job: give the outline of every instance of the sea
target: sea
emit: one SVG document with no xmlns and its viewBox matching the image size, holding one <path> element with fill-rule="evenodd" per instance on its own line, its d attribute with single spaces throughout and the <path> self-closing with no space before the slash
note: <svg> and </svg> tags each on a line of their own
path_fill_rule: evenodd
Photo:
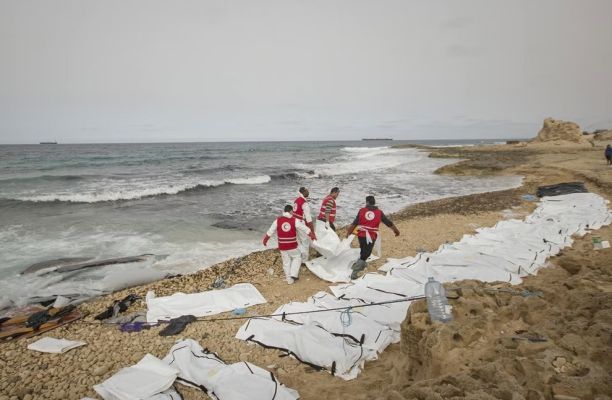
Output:
<svg viewBox="0 0 612 400">
<path fill-rule="evenodd" d="M 428 158 L 428 152 L 414 148 L 392 148 L 398 144 L 423 144 L 431 146 L 486 145 L 497 141 L 367 141 L 105 144 L 0 145 L 0 310 L 24 305 L 60 295 L 83 299 L 174 275 L 192 273 L 227 259 L 263 249 L 261 238 L 285 204 L 292 204 L 301 185 L 309 188 L 311 207 L 315 218 L 322 199 L 335 186 L 340 188 L 337 216 L 339 225 L 351 222 L 367 195 L 375 195 L 380 209 L 389 214 L 411 204 L 440 198 L 518 187 L 523 179 L 518 176 L 496 177 L 454 177 L 434 175 L 435 169 L 458 160 Z M 86 257 L 94 260 L 138 255 L 151 254 L 143 261 L 65 272 L 21 274 L 30 264 L 67 257 Z"/>
</svg>

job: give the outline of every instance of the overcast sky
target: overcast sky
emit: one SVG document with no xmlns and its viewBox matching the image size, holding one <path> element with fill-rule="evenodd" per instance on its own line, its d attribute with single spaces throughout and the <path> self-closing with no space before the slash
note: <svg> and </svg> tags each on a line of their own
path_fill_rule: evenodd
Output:
<svg viewBox="0 0 612 400">
<path fill-rule="evenodd" d="M 362 137 L 392 137 L 396 139 L 479 138 L 534 137 L 545 117 L 574 120 L 585 130 L 612 126 L 612 0 L 478 0 L 419 1 L 353 0 L 256 1 L 60 0 L 0 0 L 0 143 L 23 143 L 53 140 L 64 142 L 130 142 L 157 141 L 358 139 Z"/>
</svg>

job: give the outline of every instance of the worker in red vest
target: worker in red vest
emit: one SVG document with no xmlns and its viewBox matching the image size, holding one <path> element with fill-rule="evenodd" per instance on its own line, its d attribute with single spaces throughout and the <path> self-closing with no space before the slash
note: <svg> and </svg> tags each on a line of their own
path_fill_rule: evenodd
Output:
<svg viewBox="0 0 612 400">
<path fill-rule="evenodd" d="M 286 278 L 288 284 L 293 284 L 298 277 L 301 264 L 301 254 L 298 248 L 298 231 L 308 236 L 313 240 L 316 240 L 316 236 L 303 222 L 292 215 L 293 209 L 291 205 L 284 206 L 284 213 L 274 221 L 264 237 L 263 243 L 266 247 L 271 236 L 276 233 L 278 240 L 278 247 L 280 251 L 283 264 L 283 268 Z"/>
<path fill-rule="evenodd" d="M 294 200 L 293 209 L 293 216 L 305 223 L 306 226 L 314 233 L 314 228 L 312 222 L 312 217 L 309 203 L 308 202 L 309 193 L 308 189 L 304 187 L 300 187 L 298 197 Z M 302 234 L 298 234 L 298 246 L 300 250 L 302 263 L 308 262 L 309 254 L 310 241 L 308 236 Z"/>
<path fill-rule="evenodd" d="M 317 219 L 325 223 L 326 228 L 330 228 L 336 230 L 334 223 L 336 216 L 336 200 L 339 195 L 339 188 L 335 187 L 331 189 L 330 194 L 323 199 L 319 214 Z"/>
<path fill-rule="evenodd" d="M 400 232 L 390 219 L 388 219 L 382 211 L 375 204 L 375 200 L 374 196 L 366 196 L 366 206 L 360 209 L 354 221 L 347 229 L 347 238 L 357 226 L 357 234 L 360 247 L 360 257 L 352 266 L 352 271 L 351 279 L 356 279 L 361 271 L 365 269 L 366 265 L 366 261 L 371 254 L 375 243 L 379 233 L 379 226 L 382 221 L 388 227 L 392 229 L 396 237 L 400 235 Z"/>
</svg>

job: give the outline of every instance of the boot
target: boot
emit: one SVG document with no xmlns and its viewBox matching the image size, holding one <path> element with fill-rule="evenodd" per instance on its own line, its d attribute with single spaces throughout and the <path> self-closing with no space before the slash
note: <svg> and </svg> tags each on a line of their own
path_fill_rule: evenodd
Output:
<svg viewBox="0 0 612 400">
<path fill-rule="evenodd" d="M 359 276 L 359 272 L 363 271 L 366 267 L 366 262 L 360 259 L 359 259 L 353 263 L 352 267 L 351 267 L 353 271 L 351 275 L 351 279 L 357 279 Z"/>
</svg>

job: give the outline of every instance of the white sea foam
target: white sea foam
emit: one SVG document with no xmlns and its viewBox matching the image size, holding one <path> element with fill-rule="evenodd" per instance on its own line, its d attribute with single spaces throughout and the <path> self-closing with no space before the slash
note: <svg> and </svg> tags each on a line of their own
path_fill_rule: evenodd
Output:
<svg viewBox="0 0 612 400">
<path fill-rule="evenodd" d="M 20 264 L 18 253 L 22 258 L 30 254 L 47 254 L 46 259 L 59 258 L 68 254 L 76 256 L 93 256 L 100 259 L 115 256 L 135 255 L 154 252 L 159 256 L 140 262 L 105 266 L 67 273 L 52 272 L 44 275 L 16 275 L 17 269 L 2 270 L 4 276 L 0 281 L 0 310 L 9 306 L 22 306 L 38 299 L 60 295 L 86 298 L 161 279 L 170 274 L 186 274 L 205 269 L 214 264 L 232 257 L 245 255 L 262 247 L 259 240 L 251 240 L 192 242 L 179 244 L 169 242 L 166 238 L 156 235 L 104 232 L 94 233 L 89 236 L 80 236 L 76 230 L 67 230 L 54 237 L 33 233 L 24 235 L 17 243 L 0 243 L 4 250 L 24 246 L 28 251 L 8 252 L 6 262 L 13 265 Z M 12 227 L 0 237 L 1 240 L 12 238 L 19 228 Z"/>
<path fill-rule="evenodd" d="M 92 203 L 125 200 L 132 200 L 161 195 L 174 195 L 200 187 L 205 188 L 211 188 L 221 186 L 225 184 L 245 185 L 264 184 L 271 181 L 271 177 L 267 175 L 239 178 L 232 178 L 224 180 L 213 180 L 191 181 L 171 183 L 155 181 L 151 182 L 109 182 L 102 181 L 82 187 L 77 187 L 78 193 L 68 192 L 45 193 L 17 196 L 11 198 L 16 200 L 36 202 L 52 202 L 56 201 L 80 203 Z"/>
<path fill-rule="evenodd" d="M 380 147 L 345 147 L 341 149 L 343 151 L 353 153 L 360 153 L 377 152 L 382 150 L 389 149 L 389 147 L 387 146 L 382 146 Z"/>
<path fill-rule="evenodd" d="M 297 165 L 298 168 L 309 169 L 314 169 L 315 173 L 320 176 L 330 176 L 352 174 L 369 171 L 383 170 L 397 167 L 427 158 L 426 154 L 413 149 L 395 149 L 387 147 L 374 147 L 370 148 L 342 148 L 349 153 L 344 157 L 340 158 L 337 162 L 315 166 L 311 165 Z"/>
<path fill-rule="evenodd" d="M 251 177 L 243 178 L 239 178 L 229 179 L 225 181 L 225 183 L 234 184 L 242 184 L 246 185 L 255 184 L 263 184 L 267 183 L 271 181 L 271 177 L 267 175 L 264 175 L 260 176 Z"/>
</svg>

